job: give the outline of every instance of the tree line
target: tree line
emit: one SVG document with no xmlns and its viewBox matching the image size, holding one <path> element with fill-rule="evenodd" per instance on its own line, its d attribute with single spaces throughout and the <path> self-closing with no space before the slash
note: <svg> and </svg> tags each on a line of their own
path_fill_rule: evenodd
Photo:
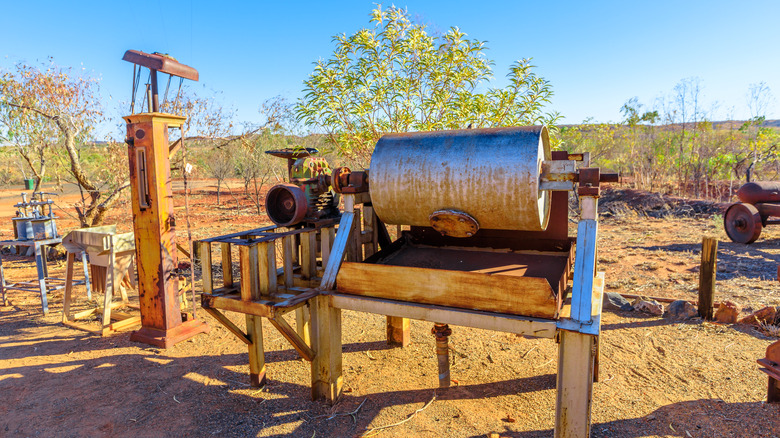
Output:
<svg viewBox="0 0 780 438">
<path fill-rule="evenodd" d="M 198 148 L 187 157 L 187 148 L 172 160 L 173 175 L 180 175 L 187 163 L 196 163 L 202 175 L 217 179 L 218 203 L 225 179 L 238 177 L 243 181 L 244 193 L 260 214 L 265 184 L 286 178 L 283 160 L 264 154 L 270 149 L 313 145 L 326 151 L 339 164 L 368 166 L 375 142 L 386 132 L 396 132 L 548 124 L 555 148 L 591 151 L 596 164 L 621 172 L 626 183 L 644 190 L 663 191 L 700 197 L 730 196 L 739 182 L 754 179 L 777 179 L 780 175 L 777 130 L 764 126 L 765 113 L 772 94 L 764 83 L 752 85 L 747 96 L 752 118 L 741 124 L 716 125 L 702 105 L 700 80 L 684 79 L 674 89 L 671 97 L 648 108 L 633 97 L 622 108 L 623 120 L 619 123 L 593 123 L 556 127 L 561 115 L 547 109 L 553 94 L 552 84 L 537 74 L 531 58 L 520 58 L 508 68 L 506 87 L 492 87 L 494 62 L 487 56 L 487 43 L 470 37 L 458 27 L 430 32 L 425 23 L 417 22 L 405 8 L 376 6 L 369 14 L 369 25 L 351 35 L 335 35 L 333 55 L 314 63 L 313 72 L 303 80 L 303 96 L 294 103 L 278 96 L 260 104 L 257 122 L 236 123 L 233 110 L 220 104 L 217 96 L 198 94 L 186 88 L 178 100 L 165 102 L 160 110 L 188 117 L 180 135 L 197 139 Z M 0 182 L 12 180 L 19 172 L 36 180 L 36 191 L 43 180 L 76 183 L 83 196 L 75 209 L 82 226 L 97 226 L 128 185 L 126 148 L 119 142 L 95 145 L 97 127 L 111 120 L 100 98 L 98 81 L 88 75 L 50 62 L 40 67 L 22 64 L 0 73 L 0 144 L 11 145 L 1 149 Z"/>
<path fill-rule="evenodd" d="M 679 81 L 669 98 L 658 100 L 650 110 L 633 97 L 620 108 L 624 119 L 618 123 L 591 123 L 587 121 L 580 125 L 560 127 L 561 148 L 590 151 L 597 165 L 619 171 L 625 184 L 642 190 L 729 201 L 742 183 L 758 180 L 780 180 L 780 129 L 766 125 L 766 111 L 772 99 L 771 90 L 763 83 L 751 84 L 746 94 L 746 101 L 752 116 L 746 121 L 712 121 L 710 113 L 701 107 L 701 81 L 695 77 Z"/>
</svg>

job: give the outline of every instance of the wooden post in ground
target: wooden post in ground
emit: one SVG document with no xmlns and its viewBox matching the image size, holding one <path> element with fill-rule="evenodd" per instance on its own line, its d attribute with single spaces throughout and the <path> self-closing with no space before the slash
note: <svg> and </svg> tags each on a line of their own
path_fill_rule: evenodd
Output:
<svg viewBox="0 0 780 438">
<path fill-rule="evenodd" d="M 310 301 L 311 305 L 311 335 L 312 349 L 317 353 L 311 364 L 312 396 L 313 401 L 324 397 L 330 404 L 335 404 L 341 396 L 343 380 L 342 373 L 341 309 L 333 307 L 330 303 L 330 297 L 326 295 L 318 295 Z"/>
<path fill-rule="evenodd" d="M 311 231 L 300 235 L 301 247 L 301 257 L 300 261 L 302 278 L 305 280 L 310 280 L 316 276 L 316 250 L 317 246 L 316 239 L 316 231 Z M 296 308 L 296 326 L 299 337 L 305 341 L 306 345 L 311 346 L 310 327 L 310 310 L 308 306 Z"/>
<path fill-rule="evenodd" d="M 199 248 L 198 253 L 200 255 L 202 286 L 203 293 L 210 294 L 213 292 L 212 260 L 211 246 L 209 242 L 199 242 L 198 245 Z"/>
<path fill-rule="evenodd" d="M 595 336 L 562 330 L 559 333 L 560 338 L 558 364 L 555 438 L 588 438 L 590 431 L 591 398 L 592 394 L 595 350 Z"/>
<path fill-rule="evenodd" d="M 401 317 L 387 316 L 386 330 L 387 334 L 387 345 L 405 347 L 409 345 L 410 341 L 410 319 Z"/>
<path fill-rule="evenodd" d="M 712 320 L 713 316 L 713 305 L 717 266 L 717 256 L 718 240 L 710 237 L 704 237 L 702 243 L 701 259 L 699 283 L 699 315 L 706 320 Z"/>
<path fill-rule="evenodd" d="M 251 343 L 248 347 L 249 354 L 250 384 L 254 387 L 262 387 L 265 382 L 265 369 L 262 324 L 262 317 L 246 314 L 246 321 L 247 335 Z M 258 257 L 259 253 L 257 244 L 239 247 L 240 269 L 240 293 L 242 301 L 250 301 L 260 299 L 260 294 L 258 282 L 259 277 L 258 272 L 259 262 Z"/>
</svg>

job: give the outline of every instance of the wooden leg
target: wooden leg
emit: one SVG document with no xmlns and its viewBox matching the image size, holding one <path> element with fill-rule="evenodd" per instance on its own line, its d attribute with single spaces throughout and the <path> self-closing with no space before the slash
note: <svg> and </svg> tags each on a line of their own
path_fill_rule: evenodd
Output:
<svg viewBox="0 0 780 438">
<path fill-rule="evenodd" d="M 3 268 L 2 261 L 2 257 L 0 254 L 0 294 L 2 297 L 2 305 L 5 306 L 7 305 L 6 289 L 6 285 L 5 281 Z"/>
<path fill-rule="evenodd" d="M 561 330 L 560 335 L 558 366 L 555 436 L 557 438 L 588 438 L 590 431 L 591 395 L 592 397 L 595 340 L 595 336 Z"/>
<path fill-rule="evenodd" d="M 250 384 L 254 387 L 262 387 L 266 382 L 266 374 L 264 356 L 262 321 L 262 316 L 246 315 L 247 334 L 252 343 L 248 346 L 249 352 Z"/>
<path fill-rule="evenodd" d="M 341 396 L 343 380 L 342 371 L 341 310 L 331 306 L 328 295 L 319 295 L 310 301 L 312 307 L 311 311 L 312 321 L 311 320 L 313 350 L 317 353 L 312 363 L 312 400 L 324 398 L 332 404 L 336 403 Z"/>
<path fill-rule="evenodd" d="M 81 258 L 82 265 L 84 276 L 85 286 L 87 294 L 87 300 L 91 300 L 92 297 L 89 271 L 89 267 L 87 257 L 87 251 L 82 251 L 80 256 Z"/>
<path fill-rule="evenodd" d="M 129 298 L 127 293 L 127 289 L 123 283 L 124 283 L 125 274 L 127 270 L 127 257 L 118 257 L 114 256 L 114 264 L 108 269 L 112 269 L 112 277 L 114 280 L 114 288 L 119 290 L 121 297 L 123 303 L 128 304 L 129 302 Z"/>
<path fill-rule="evenodd" d="M 768 384 L 767 403 L 780 403 L 780 381 L 777 380 L 770 376 L 768 379 Z"/>
<path fill-rule="evenodd" d="M 387 345 L 405 347 L 410 344 L 410 320 L 407 318 L 387 316 L 387 322 L 386 326 L 387 330 Z"/>
<path fill-rule="evenodd" d="M 232 261 L 232 256 L 230 243 L 221 243 L 222 270 L 223 272 L 223 283 L 224 287 L 228 287 L 233 286 Z"/>
<path fill-rule="evenodd" d="M 309 307 L 305 306 L 297 308 L 295 312 L 296 316 L 296 330 L 300 338 L 303 339 L 307 346 L 311 346 L 311 315 Z"/>
<path fill-rule="evenodd" d="M 70 317 L 70 306 L 72 298 L 74 262 L 75 262 L 75 253 L 68 251 L 67 255 L 66 272 L 65 289 L 63 301 L 63 308 L 62 321 L 65 322 L 69 321 Z"/>
<path fill-rule="evenodd" d="M 111 307 L 115 286 L 118 286 L 119 279 L 114 276 L 115 271 L 114 266 L 116 261 L 112 250 L 109 254 L 108 263 L 106 270 L 106 279 L 104 295 L 104 306 L 102 318 L 102 329 L 105 335 L 109 329 L 111 322 Z"/>
<path fill-rule="evenodd" d="M 199 252 L 201 259 L 201 269 L 202 287 L 203 293 L 211 294 L 213 290 L 212 259 L 211 247 L 209 242 L 198 242 Z"/>
<path fill-rule="evenodd" d="M 295 240 L 293 235 L 283 237 L 282 241 L 283 257 L 283 278 L 285 287 L 288 288 L 293 286 L 293 266 L 294 258 Z"/>
<path fill-rule="evenodd" d="M 42 249 L 40 244 L 34 243 L 34 251 L 37 271 L 39 287 L 41 295 L 42 308 L 44 314 L 48 314 L 47 294 L 46 283 L 46 259 L 43 254 L 44 248 Z"/>
<path fill-rule="evenodd" d="M 599 382 L 600 360 L 600 337 L 595 335 L 594 344 L 594 352 L 595 350 L 594 357 L 593 378 L 593 382 L 595 383 Z"/>
<path fill-rule="evenodd" d="M 247 246 L 239 246 L 240 279 L 240 293 L 242 301 L 252 301 L 260 298 L 260 277 L 258 273 L 260 262 L 259 258 L 260 254 L 258 244 Z M 248 348 L 249 354 L 250 384 L 255 387 L 261 387 L 266 381 L 262 326 L 262 317 L 253 315 L 246 315 L 247 336 L 252 341 Z M 263 252 L 264 257 L 268 256 L 267 252 Z M 262 247 L 267 248 L 267 244 Z"/>
</svg>

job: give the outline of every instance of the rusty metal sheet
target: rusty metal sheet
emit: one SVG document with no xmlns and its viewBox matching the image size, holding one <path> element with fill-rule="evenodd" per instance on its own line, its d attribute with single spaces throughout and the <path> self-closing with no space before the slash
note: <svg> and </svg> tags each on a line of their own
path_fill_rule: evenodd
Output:
<svg viewBox="0 0 780 438">
<path fill-rule="evenodd" d="M 199 72 L 192 67 L 183 64 L 170 57 L 159 54 L 151 54 L 135 50 L 127 50 L 122 59 L 129 62 L 158 71 L 164 73 L 190 80 L 199 81 Z"/>
</svg>

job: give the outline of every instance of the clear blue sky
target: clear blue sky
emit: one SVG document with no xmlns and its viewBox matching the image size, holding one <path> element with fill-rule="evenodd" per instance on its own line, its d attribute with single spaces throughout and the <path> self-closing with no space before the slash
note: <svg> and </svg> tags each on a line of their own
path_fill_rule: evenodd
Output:
<svg viewBox="0 0 780 438">
<path fill-rule="evenodd" d="M 540 75 L 550 80 L 556 94 L 549 109 L 559 111 L 565 118 L 564 123 L 577 123 L 591 116 L 597 121 L 620 121 L 620 106 L 633 95 L 648 105 L 656 98 L 670 94 L 674 85 L 684 78 L 700 77 L 707 109 L 717 102 L 714 119 L 747 119 L 746 93 L 750 83 L 765 81 L 775 95 L 780 97 L 780 1 L 596 1 L 486 1 L 398 1 L 417 19 L 440 31 L 456 25 L 470 36 L 488 42 L 488 56 L 495 61 L 495 85 L 503 85 L 508 66 L 517 58 L 532 57 Z M 373 1 L 271 1 L 236 2 L 224 1 L 75 1 L 5 1 L 0 12 L 0 69 L 8 69 L 18 62 L 39 63 L 51 56 L 58 65 L 82 68 L 100 78 L 107 113 L 115 118 L 127 111 L 118 104 L 129 100 L 132 66 L 120 59 L 126 49 L 166 52 L 200 71 L 200 85 L 219 92 L 221 102 L 236 109 L 238 120 L 257 121 L 257 109 L 263 100 L 280 94 L 296 100 L 315 60 L 329 56 L 333 49 L 332 36 L 366 27 Z M 780 106 L 775 98 L 769 109 L 768 118 L 780 118 Z"/>
</svg>

